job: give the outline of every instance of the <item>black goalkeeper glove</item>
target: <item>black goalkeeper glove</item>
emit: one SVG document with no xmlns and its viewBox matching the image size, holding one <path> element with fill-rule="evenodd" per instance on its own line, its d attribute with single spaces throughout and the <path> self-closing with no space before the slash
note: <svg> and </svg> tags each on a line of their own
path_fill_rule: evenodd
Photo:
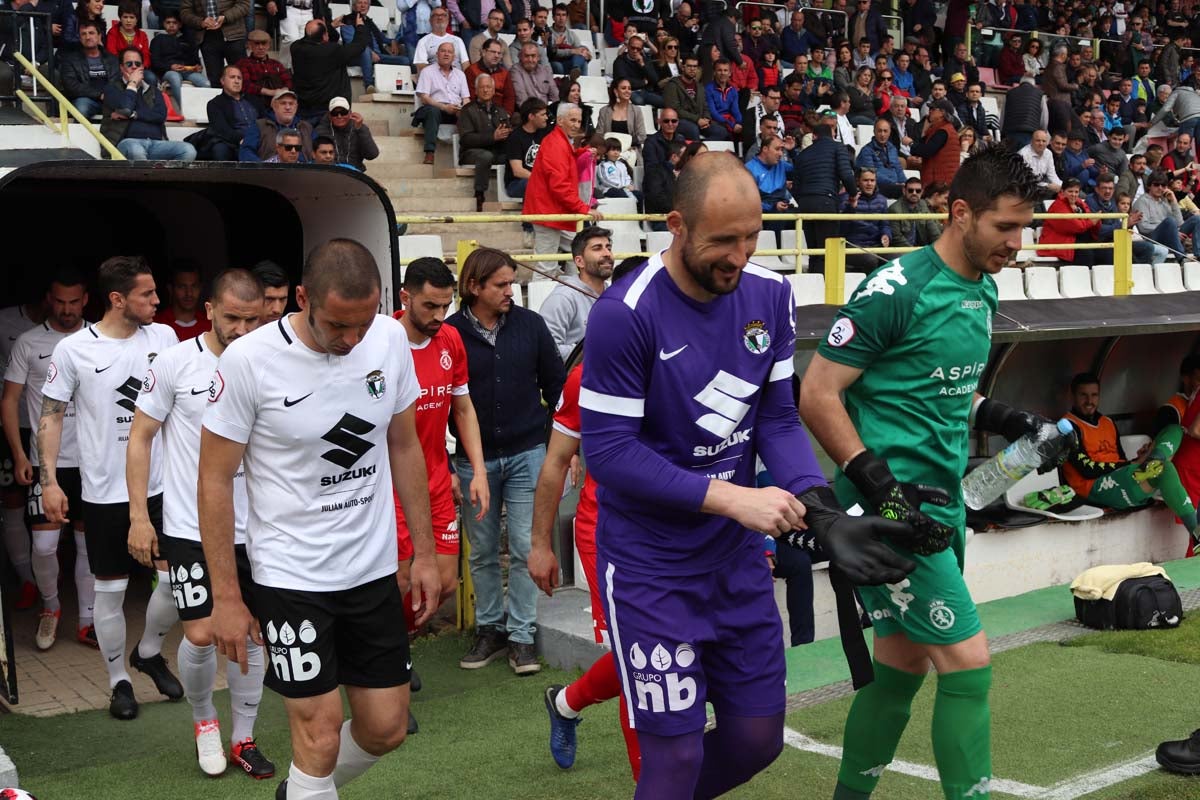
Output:
<svg viewBox="0 0 1200 800">
<path fill-rule="evenodd" d="M 921 555 L 935 554 L 949 547 L 955 532 L 952 528 L 931 518 L 919 509 L 925 503 L 942 507 L 947 506 L 951 500 L 948 492 L 933 485 L 899 483 L 885 461 L 867 449 L 849 462 L 844 469 L 846 475 L 865 497 L 872 510 L 885 519 L 907 523 L 907 528 L 890 537 L 894 543 Z"/>
<path fill-rule="evenodd" d="M 842 510 L 829 486 L 815 486 L 796 496 L 805 506 L 807 531 L 794 531 L 783 539 L 789 545 L 803 549 L 813 549 L 806 542 L 815 542 L 816 547 L 855 585 L 877 585 L 900 582 L 916 567 L 915 563 L 901 556 L 880 541 L 878 537 L 901 538 L 912 535 L 909 524 L 868 516 L 856 517 L 848 515 Z"/>
<path fill-rule="evenodd" d="M 1026 435 L 1039 435 L 1045 426 L 1053 426 L 1054 422 L 1034 412 L 1017 410 L 1003 403 L 984 398 L 975 411 L 975 430 L 1000 434 L 1010 443 Z M 1039 468 L 1039 472 L 1049 471 L 1062 465 L 1076 446 L 1076 440 L 1074 434 L 1063 442 L 1056 456 Z"/>
</svg>

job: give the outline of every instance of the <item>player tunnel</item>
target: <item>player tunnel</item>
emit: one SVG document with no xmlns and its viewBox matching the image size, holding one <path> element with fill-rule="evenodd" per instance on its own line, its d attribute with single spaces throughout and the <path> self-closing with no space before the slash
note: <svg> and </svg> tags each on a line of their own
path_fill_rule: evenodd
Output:
<svg viewBox="0 0 1200 800">
<path fill-rule="evenodd" d="M 144 254 L 163 286 L 172 265 L 185 258 L 197 262 L 208 277 L 228 266 L 248 267 L 266 258 L 277 263 L 298 283 L 304 259 L 314 246 L 335 237 L 349 238 L 363 243 L 375 256 L 383 285 L 383 311 L 392 311 L 399 270 L 393 210 L 384 190 L 363 174 L 340 168 L 311 166 L 302 168 L 265 164 L 112 162 L 102 161 L 55 161 L 23 166 L 0 177 L 0 219 L 4 220 L 2 240 L 4 268 L 0 273 L 0 296 L 8 306 L 41 291 L 50 275 L 60 266 L 72 266 L 91 277 L 99 264 L 112 255 Z"/>
</svg>

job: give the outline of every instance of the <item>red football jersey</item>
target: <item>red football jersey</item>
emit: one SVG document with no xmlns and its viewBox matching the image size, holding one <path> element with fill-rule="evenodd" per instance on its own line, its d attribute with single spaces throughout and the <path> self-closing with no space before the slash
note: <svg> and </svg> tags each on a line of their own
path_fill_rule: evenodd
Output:
<svg viewBox="0 0 1200 800">
<path fill-rule="evenodd" d="M 173 309 L 169 305 L 163 307 L 154 317 L 155 322 L 169 325 L 175 332 L 178 339 L 182 342 L 195 337 L 211 329 L 211 323 L 207 318 L 203 308 L 198 308 L 195 318 L 191 324 L 182 324 L 177 320 Z"/>
<path fill-rule="evenodd" d="M 579 440 L 581 434 L 579 399 L 582 370 L 583 364 L 579 364 L 569 373 L 560 396 L 553 420 L 553 429 Z M 575 526 L 576 545 L 579 550 L 594 552 L 596 548 L 595 535 L 598 513 L 596 497 L 596 483 L 587 471 L 576 511 Z"/>
</svg>

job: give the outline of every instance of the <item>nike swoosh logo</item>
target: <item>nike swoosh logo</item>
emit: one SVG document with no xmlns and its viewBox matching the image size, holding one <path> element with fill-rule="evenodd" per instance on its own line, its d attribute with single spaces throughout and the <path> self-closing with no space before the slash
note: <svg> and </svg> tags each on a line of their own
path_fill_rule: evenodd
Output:
<svg viewBox="0 0 1200 800">
<path fill-rule="evenodd" d="M 100 368 L 95 368 L 95 373 L 99 374 L 111 368 L 112 364 L 111 364 L 106 367 L 102 369 Z"/>
<path fill-rule="evenodd" d="M 108 662 L 112 662 L 120 658 L 120 655 L 117 655 L 110 658 L 108 658 Z"/>
<path fill-rule="evenodd" d="M 198 391 L 194 389 L 190 390 L 190 394 L 194 396 L 198 395 L 209 394 L 210 389 L 206 388 Z"/>
<path fill-rule="evenodd" d="M 291 407 L 301 402 L 309 397 L 314 392 L 311 392 L 303 396 L 294 400 L 291 400 L 285 397 L 283 403 L 285 407 Z"/>
<path fill-rule="evenodd" d="M 408 661 L 407 663 L 406 661 L 406 668 L 407 670 L 411 670 L 412 666 L 412 662 Z"/>
<path fill-rule="evenodd" d="M 673 351 L 669 352 L 660 349 L 659 356 L 660 360 L 665 361 L 670 360 L 685 350 L 689 346 L 685 344 L 685 345 Z"/>
<path fill-rule="evenodd" d="M 43 355 L 39 354 L 38 357 L 39 360 L 43 360 L 50 357 L 53 354 L 49 354 Z"/>
</svg>

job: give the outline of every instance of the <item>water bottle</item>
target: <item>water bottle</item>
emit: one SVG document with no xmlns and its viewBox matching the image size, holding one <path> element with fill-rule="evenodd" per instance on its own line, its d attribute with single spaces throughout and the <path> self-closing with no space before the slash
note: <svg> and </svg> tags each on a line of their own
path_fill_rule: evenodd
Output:
<svg viewBox="0 0 1200 800">
<path fill-rule="evenodd" d="M 966 505 L 973 510 L 981 510 L 1030 472 L 1048 462 L 1057 458 L 1073 436 L 1073 427 L 1067 419 L 1060 419 L 1056 424 L 1044 424 L 1036 434 L 1028 434 L 1011 443 L 1002 451 L 966 475 L 960 483 Z"/>
</svg>

